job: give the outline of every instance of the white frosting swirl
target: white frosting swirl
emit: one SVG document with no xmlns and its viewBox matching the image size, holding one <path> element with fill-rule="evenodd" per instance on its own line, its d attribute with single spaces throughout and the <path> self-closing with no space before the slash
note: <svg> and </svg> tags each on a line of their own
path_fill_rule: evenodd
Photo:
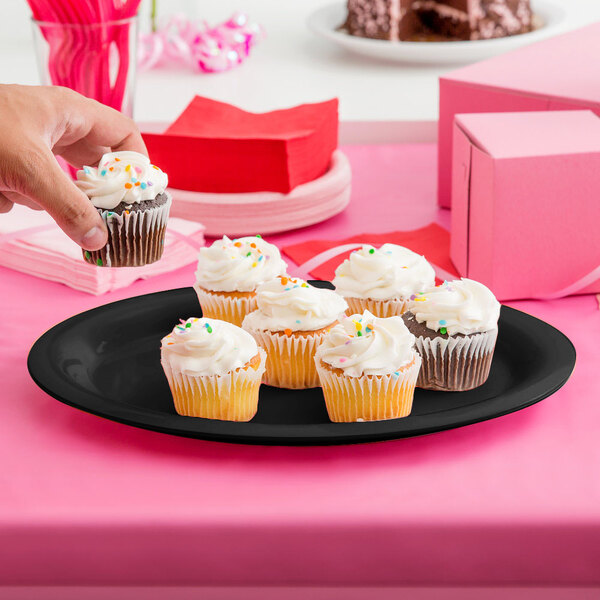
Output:
<svg viewBox="0 0 600 600">
<path fill-rule="evenodd" d="M 254 339 L 249 333 L 230 323 L 215 319 L 199 318 L 191 318 L 176 325 L 171 333 L 163 338 L 161 342 L 161 357 L 167 361 L 174 372 L 183 373 L 190 376 L 223 375 L 247 364 L 252 358 L 258 354 L 258 348 Z"/>
<path fill-rule="evenodd" d="M 278 248 L 259 237 L 243 237 L 231 240 L 225 235 L 222 239 L 216 241 L 209 247 L 202 248 L 199 253 L 196 280 L 200 286 L 207 290 L 228 292 L 239 291 L 253 291 L 261 284 L 287 272 L 287 265 L 282 259 Z"/>
<path fill-rule="evenodd" d="M 364 375 L 381 375 L 394 373 L 414 359 L 415 355 L 414 347 L 415 337 L 411 334 L 400 316 L 385 318 L 378 318 L 366 310 L 362 315 L 356 314 L 344 319 L 327 333 L 316 354 L 316 359 L 324 362 L 335 368 L 342 369 L 346 375 L 353 377 Z"/>
<path fill-rule="evenodd" d="M 77 172 L 77 179 L 76 184 L 90 199 L 95 207 L 108 210 L 116 208 L 123 201 L 129 205 L 154 198 L 165 191 L 168 183 L 168 177 L 164 172 L 150 162 L 148 158 L 142 154 L 131 151 L 104 153 L 97 168 L 86 166 Z"/>
<path fill-rule="evenodd" d="M 429 329 L 446 333 L 451 336 L 458 333 L 466 335 L 489 331 L 496 329 L 501 306 L 491 291 L 484 285 L 473 280 L 464 278 L 460 280 L 445 282 L 441 285 L 430 288 L 409 303 L 407 310 L 413 313 L 417 322 L 426 324 Z"/>
<path fill-rule="evenodd" d="M 344 299 L 333 291 L 314 287 L 300 279 L 283 276 L 260 285 L 257 290 L 257 299 L 258 309 L 246 316 L 242 325 L 245 328 L 262 331 L 313 331 L 321 329 L 338 320 L 348 307 Z"/>
<path fill-rule="evenodd" d="M 368 245 L 363 246 L 360 250 L 354 251 L 336 270 L 333 282 L 338 293 L 345 297 L 366 298 L 378 300 L 384 300 L 396 298 L 407 299 L 411 296 L 433 285 L 435 281 L 435 273 L 432 267 L 423 256 L 417 254 L 406 248 L 393 244 L 384 244 L 378 249 Z"/>
</svg>

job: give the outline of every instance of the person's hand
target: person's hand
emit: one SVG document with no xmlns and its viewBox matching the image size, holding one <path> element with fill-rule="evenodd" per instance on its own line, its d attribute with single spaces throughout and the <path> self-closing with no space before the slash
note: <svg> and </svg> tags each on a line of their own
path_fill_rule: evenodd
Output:
<svg viewBox="0 0 600 600">
<path fill-rule="evenodd" d="M 46 210 L 70 238 L 87 250 L 98 250 L 106 244 L 107 232 L 100 216 L 85 194 L 79 190 L 59 165 L 54 155 L 59 155 L 76 168 L 86 165 L 95 166 L 105 152 L 129 150 L 147 154 L 144 142 L 134 122 L 117 111 L 63 87 L 37 87 L 10 85 L 0 85 L 0 212 L 8 212 L 14 203 L 23 204 L 35 209 Z"/>
</svg>

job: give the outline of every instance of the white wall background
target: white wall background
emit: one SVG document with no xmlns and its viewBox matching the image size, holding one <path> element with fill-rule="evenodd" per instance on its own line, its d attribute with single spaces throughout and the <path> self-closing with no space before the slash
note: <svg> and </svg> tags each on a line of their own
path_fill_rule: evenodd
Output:
<svg viewBox="0 0 600 600">
<path fill-rule="evenodd" d="M 336 96 L 340 98 L 340 113 L 343 120 L 387 123 L 392 122 L 431 123 L 437 119 L 438 103 L 438 77 L 450 68 L 433 66 L 423 67 L 380 62 L 352 55 L 334 45 L 313 35 L 304 24 L 308 15 L 318 7 L 337 0 L 158 0 L 159 14 L 171 14 L 179 11 L 215 23 L 226 19 L 236 10 L 243 10 L 266 28 L 268 38 L 256 48 L 250 60 L 239 68 L 222 74 L 202 75 L 185 69 L 169 68 L 156 69 L 139 75 L 136 88 L 135 117 L 140 121 L 170 121 L 178 115 L 194 94 L 200 94 L 236 104 L 249 110 L 262 111 Z M 38 84 L 38 78 L 30 27 L 30 11 L 26 0 L 0 0 L 0 83 Z M 600 20 L 600 0 L 538 0 L 562 5 L 568 14 L 562 29 L 567 30 Z M 149 1 L 143 0 L 141 15 L 147 27 L 149 21 Z"/>
</svg>

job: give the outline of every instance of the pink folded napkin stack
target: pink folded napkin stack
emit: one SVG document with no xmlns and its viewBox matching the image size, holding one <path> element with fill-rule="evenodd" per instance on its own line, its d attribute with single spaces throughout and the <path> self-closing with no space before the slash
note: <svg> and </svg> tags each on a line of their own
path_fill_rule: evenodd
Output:
<svg viewBox="0 0 600 600">
<path fill-rule="evenodd" d="M 62 232 L 47 213 L 16 205 L 9 213 L 0 215 L 0 265 L 42 278 L 62 283 L 75 289 L 97 295 L 128 286 L 138 279 L 144 279 L 178 269 L 196 261 L 198 249 L 204 245 L 204 226 L 199 223 L 171 217 L 167 227 L 163 257 L 158 262 L 141 267 L 110 268 L 96 267 L 82 260 L 80 247 Z"/>
</svg>

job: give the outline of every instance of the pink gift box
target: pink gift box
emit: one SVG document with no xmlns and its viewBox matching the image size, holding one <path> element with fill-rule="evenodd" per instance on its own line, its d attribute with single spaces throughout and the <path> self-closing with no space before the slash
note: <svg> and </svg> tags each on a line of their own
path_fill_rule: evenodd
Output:
<svg viewBox="0 0 600 600">
<path fill-rule="evenodd" d="M 500 300 L 559 297 L 576 293 L 600 292 L 600 119 L 590 111 L 547 111 L 541 112 L 456 115 L 454 130 L 451 235 L 451 257 L 460 274 L 487 284 Z"/>
<path fill-rule="evenodd" d="M 438 129 L 438 203 L 446 208 L 451 205 L 452 166 L 452 133 L 455 114 L 467 113 L 589 109 L 600 115 L 600 50 L 600 22 L 590 26 L 519 49 L 457 70 L 440 79 L 440 113 Z"/>
</svg>

